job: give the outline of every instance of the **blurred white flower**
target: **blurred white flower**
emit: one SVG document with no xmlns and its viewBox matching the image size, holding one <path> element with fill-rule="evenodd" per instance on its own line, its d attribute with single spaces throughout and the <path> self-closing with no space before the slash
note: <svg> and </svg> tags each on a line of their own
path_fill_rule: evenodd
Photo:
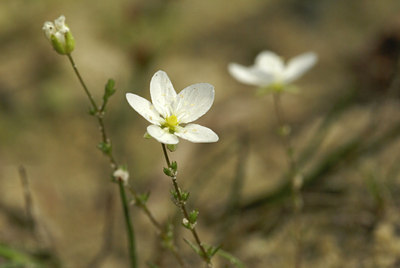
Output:
<svg viewBox="0 0 400 268">
<path fill-rule="evenodd" d="M 207 83 L 202 83 L 191 85 L 182 90 L 179 94 L 176 93 L 172 84 L 166 73 L 162 71 L 158 71 L 153 75 L 150 85 L 150 92 L 152 103 L 145 99 L 135 94 L 127 93 L 126 96 L 128 102 L 132 108 L 152 124 L 147 127 L 148 134 L 160 142 L 166 144 L 177 144 L 179 141 L 178 137 L 188 140 L 195 143 L 206 143 L 218 141 L 218 136 L 210 129 L 200 125 L 191 123 L 206 113 L 212 105 L 214 100 L 214 87 Z"/>
<path fill-rule="evenodd" d="M 270 51 L 263 51 L 257 55 L 254 65 L 249 67 L 244 66 L 234 63 L 230 63 L 228 66 L 228 70 L 233 77 L 242 83 L 261 87 L 265 88 L 268 87 L 273 90 L 278 91 L 284 90 L 286 86 L 301 76 L 313 66 L 314 66 L 317 61 L 317 55 L 312 52 L 305 53 L 295 57 L 288 61 L 286 65 L 280 56 Z"/>
<path fill-rule="evenodd" d="M 123 168 L 118 168 L 118 169 L 114 171 L 113 176 L 116 180 L 118 180 L 122 181 L 124 185 L 127 185 L 128 183 L 129 178 L 129 174 L 127 170 Z"/>
<path fill-rule="evenodd" d="M 65 16 L 62 15 L 53 22 L 48 21 L 45 22 L 42 28 L 47 38 L 51 43 L 53 47 L 58 53 L 63 54 L 68 54 L 72 52 L 74 48 L 75 43 L 69 28 L 65 25 Z"/>
</svg>

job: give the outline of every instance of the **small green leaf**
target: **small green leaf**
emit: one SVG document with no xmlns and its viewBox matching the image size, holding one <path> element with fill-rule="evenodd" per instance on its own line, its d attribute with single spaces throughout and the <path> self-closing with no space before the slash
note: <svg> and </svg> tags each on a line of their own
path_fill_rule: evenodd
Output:
<svg viewBox="0 0 400 268">
<path fill-rule="evenodd" d="M 189 222 L 193 224 L 196 223 L 198 217 L 199 211 L 195 210 L 193 210 L 193 211 L 189 213 Z"/>
<path fill-rule="evenodd" d="M 103 97 L 103 103 L 100 108 L 101 112 L 104 112 L 105 108 L 109 98 L 113 95 L 116 91 L 114 87 L 115 85 L 115 81 L 113 79 L 109 79 L 107 82 L 106 86 L 105 84 L 105 89 Z"/>
<path fill-rule="evenodd" d="M 148 200 L 149 196 L 150 196 L 150 192 L 146 192 L 148 193 L 139 194 L 136 199 L 136 201 L 138 205 L 145 205 Z"/>
<path fill-rule="evenodd" d="M 95 116 L 97 112 L 98 111 L 94 108 L 92 106 L 89 110 L 89 114 L 93 116 Z"/>
<path fill-rule="evenodd" d="M 100 142 L 97 147 L 103 152 L 103 153 L 108 154 L 111 152 L 112 148 L 111 144 L 107 142 Z"/>
<path fill-rule="evenodd" d="M 163 170 L 164 174 L 170 177 L 173 177 L 173 173 L 171 169 L 169 168 L 164 167 Z"/>
<path fill-rule="evenodd" d="M 178 195 L 176 191 L 171 189 L 170 193 L 171 193 L 172 196 L 175 201 L 178 201 Z"/>
<path fill-rule="evenodd" d="M 177 166 L 177 162 L 175 161 L 173 161 L 170 166 L 171 169 L 176 172 L 178 167 Z"/>
<path fill-rule="evenodd" d="M 109 97 L 113 95 L 116 91 L 115 87 L 114 89 L 115 83 L 116 82 L 112 79 L 109 79 L 107 82 L 106 86 L 105 87 L 105 96 Z"/>
<path fill-rule="evenodd" d="M 212 246 L 209 246 L 207 249 L 207 254 L 210 260 L 220 249 L 221 247 L 221 245 L 220 245 L 216 247 Z"/>
<path fill-rule="evenodd" d="M 182 201 L 186 202 L 189 198 L 190 194 L 189 192 L 184 191 L 182 192 L 181 193 L 181 197 Z"/>
</svg>

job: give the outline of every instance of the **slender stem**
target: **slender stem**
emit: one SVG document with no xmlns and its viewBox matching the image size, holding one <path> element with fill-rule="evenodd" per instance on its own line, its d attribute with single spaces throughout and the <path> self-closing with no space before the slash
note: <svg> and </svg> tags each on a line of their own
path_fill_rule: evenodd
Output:
<svg viewBox="0 0 400 268">
<path fill-rule="evenodd" d="M 135 238 L 133 228 L 130 217 L 128 206 L 128 200 L 127 200 L 123 183 L 120 179 L 117 184 L 119 184 L 121 200 L 123 208 L 125 219 L 128 238 L 131 268 L 137 268 L 137 262 L 135 242 Z M 103 116 L 103 112 L 97 105 L 94 99 L 84 81 L 70 53 L 67 56 L 79 81 L 83 88 L 92 106 L 95 115 L 98 121 L 99 128 L 102 138 L 103 143 L 107 144 L 111 146 L 111 143 L 106 133 L 104 125 Z M 118 166 L 116 161 L 112 154 L 110 149 L 106 154 L 108 156 L 112 170 L 116 170 Z"/>
<path fill-rule="evenodd" d="M 130 216 L 127 198 L 126 195 L 124 186 L 124 182 L 121 180 L 119 181 L 118 182 L 120 191 L 120 195 L 123 207 L 123 209 L 125 217 L 126 227 L 128 235 L 129 248 L 130 258 L 131 267 L 133 268 L 137 267 L 137 259 L 135 245 L 135 237 L 133 227 Z"/>
<path fill-rule="evenodd" d="M 280 93 L 273 93 L 273 100 L 275 112 L 277 119 L 286 153 L 289 166 L 289 178 L 291 179 L 292 187 L 292 193 L 293 209 L 294 215 L 300 223 L 300 224 L 296 225 L 295 231 L 296 249 L 294 264 L 294 268 L 300 268 L 302 261 L 302 246 L 301 231 L 301 227 L 300 217 L 302 209 L 302 202 L 301 187 L 303 178 L 298 169 L 296 160 L 293 155 L 293 149 L 290 137 L 288 126 L 285 121 L 282 110 L 280 99 Z"/>
<path fill-rule="evenodd" d="M 284 133 L 285 131 L 289 131 L 291 130 L 287 130 L 288 126 L 285 122 L 283 115 L 282 108 L 281 109 L 280 94 L 278 93 L 274 93 L 273 96 L 273 100 L 275 112 L 280 130 L 280 132 L 283 132 L 281 136 L 283 137 L 283 141 L 287 156 L 288 162 L 290 169 L 291 173 L 296 171 L 296 162 L 293 156 L 292 152 L 293 148 L 291 144 L 291 139 L 290 141 L 289 133 Z"/>
<path fill-rule="evenodd" d="M 165 235 L 165 231 L 162 226 L 156 219 L 149 209 L 148 208 L 145 203 L 138 201 L 136 202 L 138 207 L 139 206 L 143 211 L 157 230 L 159 235 L 161 239 L 165 239 L 162 237 Z M 172 244 L 171 247 L 167 247 L 172 253 L 178 262 L 181 267 L 186 267 L 182 257 L 177 250 L 176 244 Z M 134 198 L 134 200 L 139 200 L 139 197 L 136 191 L 133 187 L 129 186 L 127 186 Z"/>
<path fill-rule="evenodd" d="M 87 96 L 93 107 L 97 112 L 98 108 L 95 102 L 93 97 L 88 89 L 81 76 L 73 59 L 71 55 L 72 54 L 67 54 L 67 56 L 72 66 L 74 71 L 78 78 Z"/>
<path fill-rule="evenodd" d="M 161 234 L 162 230 L 162 225 L 156 220 L 154 216 L 151 212 L 147 207 L 145 203 L 141 202 L 136 202 L 137 205 L 142 208 L 142 209 L 147 216 L 151 222 Z M 129 191 L 130 191 L 134 198 L 134 200 L 139 200 L 139 196 L 135 189 L 132 187 L 131 186 L 127 186 Z"/>
<path fill-rule="evenodd" d="M 178 198 L 180 208 L 183 214 L 186 219 L 189 219 L 189 214 L 185 205 L 185 202 L 182 197 L 180 188 L 179 187 L 177 182 L 176 173 L 172 178 L 172 182 L 176 193 Z M 209 267 L 213 267 L 212 266 L 211 260 L 206 251 L 199 237 L 195 228 L 194 226 L 193 228 L 189 228 L 194 238 L 202 253 L 202 257 Z M 171 165 L 171 163 L 169 159 L 165 144 L 162 144 L 162 147 L 165 159 L 168 166 L 169 168 Z"/>
<path fill-rule="evenodd" d="M 78 78 L 80 83 L 84 90 L 91 104 L 94 111 L 94 115 L 95 115 L 98 121 L 99 128 L 102 138 L 102 142 L 107 144 L 111 144 L 111 142 L 108 138 L 105 128 L 103 119 L 104 111 L 104 107 L 99 108 L 84 81 L 73 59 L 71 54 L 67 54 L 67 56 L 72 66 L 75 73 Z M 109 159 L 110 163 L 112 169 L 116 169 L 118 165 L 117 164 L 111 152 L 107 154 L 107 155 Z"/>
</svg>

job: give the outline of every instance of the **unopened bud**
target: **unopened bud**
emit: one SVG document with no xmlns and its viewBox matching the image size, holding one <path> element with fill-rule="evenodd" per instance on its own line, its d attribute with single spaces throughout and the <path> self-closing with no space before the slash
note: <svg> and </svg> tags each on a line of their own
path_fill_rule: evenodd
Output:
<svg viewBox="0 0 400 268">
<path fill-rule="evenodd" d="M 69 54 L 73 51 L 75 46 L 75 42 L 69 28 L 65 23 L 65 17 L 62 15 L 53 22 L 46 21 L 42 28 L 47 38 L 51 43 L 54 49 L 60 54 L 64 55 Z"/>
</svg>

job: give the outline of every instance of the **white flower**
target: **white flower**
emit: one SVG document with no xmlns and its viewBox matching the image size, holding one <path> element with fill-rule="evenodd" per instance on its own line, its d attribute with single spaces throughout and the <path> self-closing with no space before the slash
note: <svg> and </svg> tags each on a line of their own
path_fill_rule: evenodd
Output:
<svg viewBox="0 0 400 268">
<path fill-rule="evenodd" d="M 169 78 L 166 73 L 162 71 L 158 71 L 153 75 L 150 85 L 150 92 L 152 103 L 136 94 L 128 93 L 126 95 L 127 100 L 133 109 L 141 115 L 153 125 L 147 127 L 148 134 L 160 142 L 166 144 L 176 144 L 179 142 L 178 137 L 188 140 L 195 143 L 206 143 L 218 141 L 218 136 L 210 129 L 200 125 L 191 123 L 206 113 L 212 105 L 214 100 L 214 87 L 207 83 L 201 83 L 192 85 L 187 87 L 177 94 Z"/>
<path fill-rule="evenodd" d="M 53 22 L 48 21 L 45 22 L 42 28 L 47 38 L 52 44 L 54 48 L 58 53 L 63 54 L 68 54 L 72 52 L 74 48 L 75 44 L 74 40 L 71 34 L 70 29 L 66 26 L 65 21 L 65 16 L 62 15 Z"/>
<path fill-rule="evenodd" d="M 230 63 L 228 66 L 228 70 L 233 77 L 239 81 L 246 84 L 262 87 L 272 87 L 278 90 L 283 88 L 301 76 L 315 64 L 317 60 L 317 55 L 312 52 L 302 54 L 293 58 L 285 65 L 281 57 L 270 51 L 263 51 L 257 55 L 254 66 L 247 67 L 234 63 Z"/>
<path fill-rule="evenodd" d="M 114 171 L 113 176 L 116 180 L 120 180 L 121 181 L 126 185 L 128 184 L 129 174 L 127 170 L 123 168 L 118 168 L 118 169 Z"/>
</svg>

